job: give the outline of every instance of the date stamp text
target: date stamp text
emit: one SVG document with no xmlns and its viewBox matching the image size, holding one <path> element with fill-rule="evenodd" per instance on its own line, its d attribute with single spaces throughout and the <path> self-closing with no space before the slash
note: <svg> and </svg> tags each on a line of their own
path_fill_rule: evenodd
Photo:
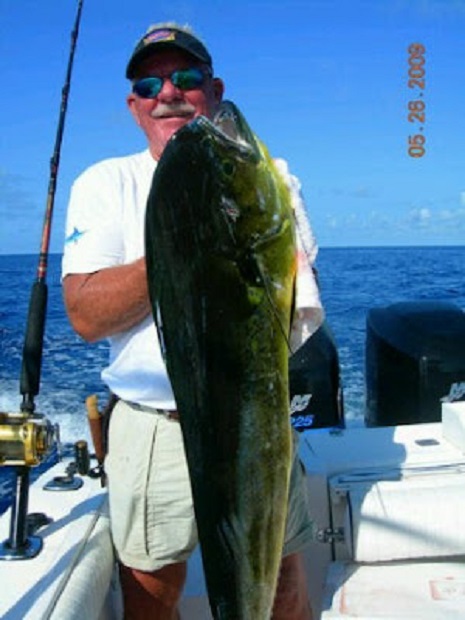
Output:
<svg viewBox="0 0 465 620">
<path fill-rule="evenodd" d="M 408 121 L 414 125 L 413 130 L 415 133 L 408 136 L 408 156 L 418 158 L 424 156 L 426 151 L 426 138 L 425 134 L 426 114 L 425 90 L 426 86 L 426 76 L 425 65 L 426 49 L 424 45 L 420 43 L 412 43 L 408 48 L 408 87 L 413 90 L 412 97 L 408 104 Z"/>
</svg>

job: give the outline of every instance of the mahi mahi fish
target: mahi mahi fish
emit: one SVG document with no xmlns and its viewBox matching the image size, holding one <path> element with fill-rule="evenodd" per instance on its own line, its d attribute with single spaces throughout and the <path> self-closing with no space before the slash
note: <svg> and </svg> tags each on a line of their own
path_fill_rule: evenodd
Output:
<svg viewBox="0 0 465 620">
<path fill-rule="evenodd" d="M 289 191 L 264 146 L 254 134 L 233 102 L 223 102 L 212 122 L 201 115 L 179 130 L 170 140 L 158 164 L 147 203 L 146 224 L 146 252 L 149 292 L 154 316 L 180 418 L 191 483 L 198 532 L 210 606 L 215 620 L 268 620 L 271 616 L 283 545 L 288 496 L 292 444 L 288 392 L 288 338 L 292 316 L 296 263 L 295 230 Z"/>
</svg>

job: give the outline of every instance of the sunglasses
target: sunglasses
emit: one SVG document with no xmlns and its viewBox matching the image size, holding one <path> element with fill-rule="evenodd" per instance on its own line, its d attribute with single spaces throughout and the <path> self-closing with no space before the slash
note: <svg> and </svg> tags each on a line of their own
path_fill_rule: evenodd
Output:
<svg viewBox="0 0 465 620">
<path fill-rule="evenodd" d="M 132 87 L 132 92 L 142 98 L 156 98 L 162 89 L 165 79 L 169 78 L 172 84 L 177 88 L 181 90 L 186 91 L 198 88 L 202 86 L 207 76 L 211 76 L 211 71 L 192 66 L 191 68 L 176 70 L 170 75 L 165 77 L 153 76 L 144 78 L 134 83 Z"/>
</svg>

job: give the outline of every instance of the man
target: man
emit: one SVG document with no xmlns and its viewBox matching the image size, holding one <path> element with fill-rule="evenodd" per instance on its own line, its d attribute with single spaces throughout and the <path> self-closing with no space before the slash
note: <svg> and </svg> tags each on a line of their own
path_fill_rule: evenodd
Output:
<svg viewBox="0 0 465 620">
<path fill-rule="evenodd" d="M 213 74 L 212 59 L 204 44 L 189 29 L 171 24 L 159 24 L 150 28 L 138 43 L 128 63 L 126 75 L 133 85 L 127 101 L 130 111 L 147 138 L 148 150 L 126 157 L 107 160 L 90 167 L 77 179 L 72 188 L 67 221 L 67 237 L 63 261 L 63 285 L 66 307 L 73 327 L 85 340 L 92 342 L 105 338 L 110 340 L 110 364 L 102 373 L 103 380 L 119 399 L 112 414 L 109 435 L 109 452 L 105 464 L 108 477 L 112 533 L 120 567 L 126 619 L 152 618 L 168 620 L 178 617 L 176 610 L 186 575 L 186 560 L 198 542 L 189 481 L 176 405 L 159 347 L 148 297 L 144 251 L 144 221 L 146 201 L 156 165 L 170 137 L 182 126 L 199 115 L 212 116 L 223 95 L 224 83 Z M 300 550 L 311 536 L 311 526 L 306 515 L 305 495 L 298 487 L 303 485 L 301 469 L 296 465 L 286 544 L 273 616 L 274 620 L 309 620 L 311 616 Z M 293 341 L 300 342 L 304 329 L 314 331 L 322 317 L 321 305 L 312 272 L 305 260 L 300 262 L 297 305 L 300 321 L 294 324 Z M 298 181 L 288 173 L 284 161 L 278 163 L 290 186 Z M 298 189 L 294 188 L 295 201 L 299 203 Z"/>
</svg>

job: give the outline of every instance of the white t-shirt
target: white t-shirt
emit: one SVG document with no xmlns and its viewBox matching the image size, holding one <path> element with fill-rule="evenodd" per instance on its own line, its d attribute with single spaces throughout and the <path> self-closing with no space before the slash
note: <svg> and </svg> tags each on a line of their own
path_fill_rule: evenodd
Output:
<svg viewBox="0 0 465 620">
<path fill-rule="evenodd" d="M 67 216 L 65 245 L 62 266 L 62 278 L 69 274 L 95 272 L 108 267 L 126 264 L 142 257 L 145 252 L 144 232 L 146 203 L 157 162 L 152 157 L 148 150 L 130 156 L 108 159 L 93 165 L 78 177 L 72 187 Z M 139 324 L 127 331 L 110 337 L 110 355 L 109 364 L 102 372 L 102 379 L 114 393 L 123 399 L 156 408 L 176 409 L 175 400 L 160 349 L 153 319 L 149 316 Z M 307 318 L 299 331 L 306 332 L 305 337 L 317 329 L 323 317 L 318 289 L 311 269 L 307 260 L 302 260 L 303 252 L 300 248 L 299 257 L 296 308 L 312 308 L 315 312 L 310 325 Z M 298 179 L 290 175 L 285 160 L 277 160 L 278 167 L 291 188 L 295 209 L 298 202 L 302 211 L 303 206 Z M 317 250 L 310 227 L 305 237 L 306 256 L 314 260 Z"/>
</svg>

